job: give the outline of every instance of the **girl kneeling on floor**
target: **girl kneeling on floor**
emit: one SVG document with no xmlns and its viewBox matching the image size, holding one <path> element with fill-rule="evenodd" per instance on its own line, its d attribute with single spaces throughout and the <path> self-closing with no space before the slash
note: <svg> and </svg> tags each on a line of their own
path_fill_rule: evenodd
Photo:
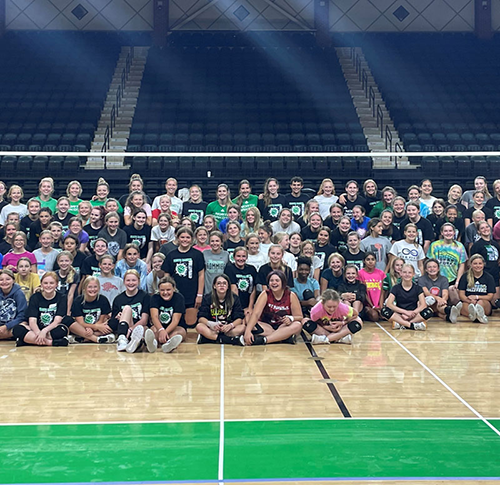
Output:
<svg viewBox="0 0 500 485">
<path fill-rule="evenodd" d="M 255 305 L 254 310 L 249 319 L 244 335 L 239 339 L 243 345 L 264 345 L 270 343 L 284 343 L 295 344 L 295 335 L 299 333 L 302 327 L 301 323 L 303 316 L 299 299 L 287 286 L 287 278 L 281 270 L 273 270 L 267 277 L 267 289 L 260 294 Z"/>
<path fill-rule="evenodd" d="M 433 312 L 427 305 L 422 287 L 412 281 L 415 275 L 415 270 L 413 265 L 405 263 L 402 267 L 401 272 L 401 282 L 393 286 L 386 301 L 386 304 L 381 313 L 385 318 L 392 323 L 392 329 L 408 329 L 426 331 L 426 321 L 433 316 Z"/>
<path fill-rule="evenodd" d="M 178 293 L 174 278 L 167 276 L 161 279 L 158 284 L 158 293 L 151 297 L 150 314 L 153 327 L 145 331 L 145 340 L 148 351 L 152 353 L 156 351 L 159 343 L 164 353 L 169 353 L 176 349 L 186 337 L 186 333 L 187 327 L 184 316 L 186 310 L 184 297 L 179 291 Z"/>
<path fill-rule="evenodd" d="M 195 328 L 199 335 L 197 342 L 198 344 L 211 343 L 219 343 L 241 345 L 239 337 L 244 333 L 245 329 L 243 322 L 245 315 L 238 296 L 232 293 L 230 279 L 224 273 L 217 276 L 214 280 L 211 293 L 204 295 L 198 314 L 198 324 Z"/>
<path fill-rule="evenodd" d="M 359 316 L 358 311 L 352 307 L 340 301 L 340 297 L 336 290 L 328 289 L 321 294 L 321 300 L 311 310 L 310 319 L 304 319 L 303 323 L 303 327 L 311 336 L 311 344 L 329 344 L 333 342 L 337 343 L 352 344 L 352 335 L 360 331 L 363 323 Z"/>
</svg>

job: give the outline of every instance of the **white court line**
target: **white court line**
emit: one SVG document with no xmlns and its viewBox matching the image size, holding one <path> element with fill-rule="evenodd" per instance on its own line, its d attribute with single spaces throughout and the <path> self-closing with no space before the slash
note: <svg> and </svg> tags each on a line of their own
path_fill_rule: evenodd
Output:
<svg viewBox="0 0 500 485">
<path fill-rule="evenodd" d="M 224 468 L 224 417 L 225 413 L 224 394 L 224 387 L 225 383 L 224 372 L 224 344 L 221 345 L 221 361 L 220 365 L 221 369 L 220 374 L 220 409 L 219 426 L 220 430 L 219 439 L 219 450 L 218 473 L 218 479 L 220 484 L 224 483 L 223 482 Z"/>
<path fill-rule="evenodd" d="M 493 431 L 500 437 L 500 431 L 494 426 L 466 401 L 447 384 L 438 376 L 426 365 L 417 357 L 409 350 L 397 339 L 392 335 L 377 322 L 375 322 L 377 326 L 381 329 L 391 338 L 407 353 L 440 383 L 474 414 L 481 420 Z"/>
</svg>

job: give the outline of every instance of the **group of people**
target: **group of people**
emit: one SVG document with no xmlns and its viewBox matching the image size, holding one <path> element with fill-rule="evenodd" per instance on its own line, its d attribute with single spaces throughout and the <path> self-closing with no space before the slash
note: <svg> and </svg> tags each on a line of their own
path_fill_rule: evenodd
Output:
<svg viewBox="0 0 500 485">
<path fill-rule="evenodd" d="M 182 343 L 189 329 L 196 329 L 199 344 L 263 345 L 278 342 L 291 343 L 304 330 L 312 344 L 351 343 L 353 335 L 362 329 L 363 321 L 389 320 L 393 329 L 425 330 L 431 316 L 454 324 L 461 315 L 484 325 L 495 308 L 500 307 L 499 261 L 500 217 L 500 179 L 493 182 L 491 195 L 485 177 L 476 177 L 473 190 L 463 191 L 461 186 L 452 184 L 445 199 L 434 197 L 430 179 L 409 187 L 406 194 L 399 194 L 391 187 L 379 188 L 374 180 L 347 182 L 337 194 L 333 180 L 324 178 L 315 197 L 306 195 L 301 177 L 291 178 L 288 195 L 281 194 L 278 180 L 268 178 L 260 195 L 253 194 L 250 182 L 242 179 L 233 199 L 227 184 L 218 184 L 215 201 L 205 202 L 198 184 L 178 191 L 176 179 L 167 179 L 164 194 L 149 198 L 140 175 L 133 174 L 127 194 L 111 199 L 109 184 L 103 179 L 98 180 L 95 195 L 83 201 L 80 181 L 69 182 L 64 196 L 53 198 L 54 182 L 49 176 L 40 180 L 38 196 L 23 203 L 23 188 L 0 183 L 0 339 L 14 339 L 18 345 L 66 346 L 72 342 L 117 343 L 117 351 L 135 352 L 139 349 L 172 351 Z"/>
</svg>

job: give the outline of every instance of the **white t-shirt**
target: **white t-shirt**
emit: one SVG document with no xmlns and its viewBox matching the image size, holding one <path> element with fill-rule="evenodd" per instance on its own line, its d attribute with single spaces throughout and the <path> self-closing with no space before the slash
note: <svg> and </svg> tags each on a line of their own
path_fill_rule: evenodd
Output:
<svg viewBox="0 0 500 485">
<path fill-rule="evenodd" d="M 170 196 L 171 202 L 171 211 L 174 212 L 180 217 L 182 213 L 183 202 L 178 197 L 172 196 L 171 198 Z M 155 198 L 152 205 L 152 210 L 159 209 L 160 209 L 160 200 L 163 195 L 168 195 L 166 194 L 162 194 L 162 195 L 155 197 Z"/>
<path fill-rule="evenodd" d="M 410 264 L 414 267 L 416 276 L 418 277 L 422 275 L 418 267 L 418 261 L 425 259 L 425 255 L 421 245 L 417 244 L 410 244 L 403 240 L 401 240 L 393 244 L 391 249 L 389 253 L 398 257 L 402 258 L 406 263 Z"/>
<path fill-rule="evenodd" d="M 255 267 L 256 271 L 259 271 L 260 267 L 269 262 L 267 254 L 262 253 L 264 252 L 260 252 L 255 255 L 252 255 L 248 254 L 247 264 L 251 265 Z"/>
<path fill-rule="evenodd" d="M 16 206 L 9 204 L 5 206 L 1 209 L 0 216 L 0 225 L 4 226 L 8 215 L 11 213 L 17 213 L 19 214 L 19 218 L 21 219 L 28 214 L 27 205 L 23 204 L 20 204 Z"/>
<path fill-rule="evenodd" d="M 335 195 L 329 196 L 331 197 L 326 197 L 323 195 L 318 195 L 313 198 L 319 203 L 319 211 L 322 218 L 324 221 L 330 214 L 330 209 L 331 205 L 337 202 L 339 198 Z"/>
<path fill-rule="evenodd" d="M 275 221 L 271 223 L 271 226 L 274 234 L 278 233 L 279 232 L 283 232 L 289 235 L 290 235 L 296 232 L 300 233 L 301 229 L 300 225 L 297 223 L 293 221 L 290 224 L 287 228 L 285 228 L 281 225 L 279 221 Z"/>
<path fill-rule="evenodd" d="M 175 231 L 173 227 L 169 226 L 165 232 L 162 232 L 160 227 L 161 226 L 157 225 L 152 228 L 151 235 L 151 241 L 160 241 L 160 245 L 173 241 L 175 238 Z"/>
</svg>

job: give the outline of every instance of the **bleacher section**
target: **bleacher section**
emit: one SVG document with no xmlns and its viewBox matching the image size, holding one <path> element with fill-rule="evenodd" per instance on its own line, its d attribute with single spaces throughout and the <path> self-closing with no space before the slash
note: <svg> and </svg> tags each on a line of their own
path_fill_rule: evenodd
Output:
<svg viewBox="0 0 500 485">
<path fill-rule="evenodd" d="M 363 43 L 363 50 L 397 129 L 403 141 L 406 151 L 453 151 L 457 152 L 472 151 L 495 151 L 500 149 L 500 91 L 497 86 L 500 75 L 500 44 L 498 39 L 486 42 L 477 39 L 470 35 L 433 36 L 417 35 L 398 36 L 382 35 Z M 422 167 L 428 174 L 457 175 L 487 172 L 492 164 L 498 164 L 498 159 L 478 157 L 462 157 L 448 158 L 422 157 Z"/>
<path fill-rule="evenodd" d="M 145 71 L 128 145 L 129 152 L 168 152 L 164 157 L 134 157 L 133 169 L 140 172 L 157 173 L 163 172 L 180 175 L 187 171 L 195 176 L 211 171 L 214 176 L 254 176 L 258 171 L 261 177 L 286 171 L 300 171 L 312 176 L 314 171 L 330 171 L 330 162 L 335 167 L 338 161 L 303 159 L 299 162 L 295 157 L 271 160 L 265 156 L 267 152 L 347 152 L 360 151 L 361 163 L 370 170 L 372 160 L 363 155 L 368 149 L 363 133 L 334 50 L 314 47 L 188 47 L 175 45 L 163 50 L 151 48 Z M 256 156 L 232 157 L 196 157 L 197 152 L 251 152 Z M 172 152 L 191 152 L 193 156 L 178 158 L 167 155 Z M 348 171 L 354 163 L 353 172 L 358 171 L 359 160 L 345 161 Z"/>
<path fill-rule="evenodd" d="M 0 58 L 2 62 L 0 74 L 0 151 L 58 151 L 62 152 L 75 151 L 88 151 L 102 108 L 121 45 L 117 37 L 104 34 L 59 33 L 7 34 L 0 44 Z M 77 157 L 23 157 L 3 156 L 1 166 L 3 177 L 11 173 L 43 173 L 48 169 L 51 173 L 64 167 L 65 171 L 77 171 L 81 160 Z"/>
</svg>

